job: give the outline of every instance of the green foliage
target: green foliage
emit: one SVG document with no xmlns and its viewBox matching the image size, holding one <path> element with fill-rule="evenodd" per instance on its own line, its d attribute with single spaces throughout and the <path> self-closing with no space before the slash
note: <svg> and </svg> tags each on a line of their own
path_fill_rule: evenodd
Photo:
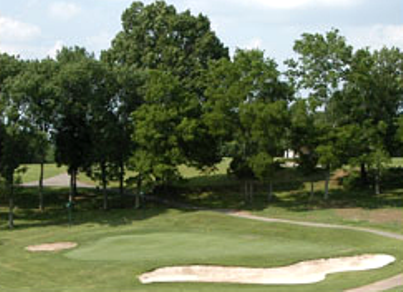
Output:
<svg viewBox="0 0 403 292">
<path fill-rule="evenodd" d="M 182 155 L 180 159 L 188 164 L 201 168 L 210 167 L 220 160 L 218 152 L 217 141 L 213 138 L 204 122 L 200 117 L 202 112 L 202 104 L 204 100 L 204 92 L 205 84 L 203 76 L 210 60 L 217 60 L 221 58 L 228 58 L 228 51 L 211 29 L 209 18 L 202 15 L 194 16 L 188 11 L 178 13 L 174 7 L 162 1 L 158 1 L 147 6 L 140 2 L 134 2 L 122 15 L 123 30 L 115 37 L 109 50 L 103 53 L 102 59 L 115 67 L 127 68 L 127 70 L 137 69 L 146 71 L 153 70 L 163 72 L 157 79 L 155 73 L 149 72 L 151 80 L 158 82 L 158 78 L 162 78 L 165 73 L 178 81 L 173 85 L 162 80 L 161 86 L 148 81 L 149 86 L 145 91 L 146 99 L 153 99 L 145 102 L 164 104 L 172 102 L 180 103 L 180 112 L 175 112 L 172 106 L 161 116 L 170 115 L 175 121 L 175 132 L 171 139 L 176 148 L 175 155 Z M 186 95 L 182 93 L 177 95 L 172 91 L 170 98 L 161 91 L 171 91 L 171 86 L 177 86 L 179 81 L 181 89 Z M 141 108 L 138 117 L 142 115 L 147 111 L 157 112 L 160 108 L 147 105 Z M 173 173 L 172 166 L 160 171 L 167 173 Z M 133 128 L 130 132 L 140 131 Z M 161 162 L 163 164 L 178 164 Z M 176 118 L 172 115 L 181 115 Z M 173 161 L 178 159 L 173 157 Z"/>
<path fill-rule="evenodd" d="M 78 48 L 69 49 L 65 48 L 57 55 L 57 60 L 59 64 L 58 72 L 54 79 L 55 86 L 57 87 L 57 105 L 56 107 L 57 117 L 54 123 L 54 133 L 56 149 L 55 154 L 57 163 L 67 165 L 70 172 L 76 172 L 80 168 L 84 169 L 90 165 L 91 149 L 93 146 L 91 139 L 91 123 L 88 111 L 90 101 L 97 96 L 97 77 L 96 72 L 97 64 L 93 57 L 87 53 L 84 49 Z"/>
<path fill-rule="evenodd" d="M 263 52 L 256 50 L 246 51 L 238 50 L 235 54 L 233 61 L 223 59 L 212 64 L 207 76 L 208 86 L 206 90 L 207 101 L 205 107 L 205 113 L 203 117 L 211 132 L 226 148 L 228 153 L 233 159 L 231 166 L 232 171 L 240 177 L 253 177 L 251 166 L 257 166 L 256 171 L 261 174 L 262 165 L 256 164 L 256 157 L 260 155 L 274 157 L 284 144 L 284 129 L 287 125 L 288 118 L 287 107 L 291 92 L 288 86 L 280 80 L 280 74 L 274 61 L 264 57 Z M 263 167 L 270 170 L 270 164 Z M 271 164 L 270 160 L 263 160 Z M 248 162 L 250 160 L 255 162 Z"/>
<path fill-rule="evenodd" d="M 348 70 L 352 52 L 352 47 L 346 44 L 345 38 L 340 35 L 338 29 L 333 29 L 324 35 L 304 33 L 301 39 L 295 41 L 294 50 L 299 56 L 297 60 L 288 60 L 286 63 L 289 67 L 288 75 L 291 81 L 299 89 L 303 89 L 308 90 L 311 108 L 314 110 L 323 105 L 326 109 L 333 94 L 340 88 L 343 81 Z"/>
<path fill-rule="evenodd" d="M 152 176 L 156 179 L 165 182 L 175 179 L 178 175 L 177 166 L 182 163 L 184 158 L 178 140 L 177 128 L 181 122 L 182 112 L 181 103 L 186 100 L 187 95 L 181 86 L 177 78 L 168 73 L 157 71 L 150 71 L 146 86 L 145 103 L 138 108 L 133 114 L 133 118 L 135 125 L 135 130 L 132 137 L 135 144 L 135 151 L 134 168 L 141 171 L 141 175 Z"/>
</svg>

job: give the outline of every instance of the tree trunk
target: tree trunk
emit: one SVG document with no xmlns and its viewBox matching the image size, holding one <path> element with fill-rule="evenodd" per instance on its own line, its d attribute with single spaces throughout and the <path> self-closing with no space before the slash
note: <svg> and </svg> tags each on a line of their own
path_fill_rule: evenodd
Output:
<svg viewBox="0 0 403 292">
<path fill-rule="evenodd" d="M 363 185 L 364 186 L 366 186 L 368 182 L 368 178 L 367 171 L 365 163 L 361 163 L 360 168 L 360 178 Z"/>
<path fill-rule="evenodd" d="M 251 203 L 253 202 L 254 192 L 254 186 L 253 181 L 249 183 L 249 202 Z"/>
<path fill-rule="evenodd" d="M 39 185 L 39 209 L 42 213 L 44 210 L 44 204 L 43 191 L 43 187 L 44 169 L 44 156 L 42 156 L 42 159 L 40 164 L 40 168 Z"/>
<path fill-rule="evenodd" d="M 73 181 L 74 183 L 73 188 L 74 186 L 73 190 L 74 188 L 74 196 L 78 195 L 77 194 L 77 169 L 74 174 L 74 181 Z"/>
<path fill-rule="evenodd" d="M 272 201 L 273 193 L 273 185 L 271 179 L 269 182 L 269 187 L 268 198 L 268 202 L 271 202 Z"/>
<path fill-rule="evenodd" d="M 330 169 L 328 169 L 326 175 L 325 182 L 325 186 L 324 199 L 327 200 L 329 199 L 329 191 L 330 175 Z"/>
<path fill-rule="evenodd" d="M 137 188 L 135 204 L 135 209 L 139 209 L 140 207 L 140 200 L 142 189 L 142 179 L 140 174 L 139 177 L 137 181 Z"/>
<path fill-rule="evenodd" d="M 70 177 L 70 188 L 69 199 L 69 203 L 72 203 L 74 199 L 76 189 L 75 186 L 75 180 L 76 172 L 75 170 L 71 170 Z"/>
<path fill-rule="evenodd" d="M 375 193 L 376 195 L 380 195 L 381 194 L 380 185 L 380 173 L 379 169 L 376 170 L 375 179 Z"/>
<path fill-rule="evenodd" d="M 246 180 L 244 182 L 244 198 L 247 203 L 249 199 L 248 192 L 248 184 Z"/>
<path fill-rule="evenodd" d="M 125 173 L 124 168 L 124 164 L 122 161 L 120 164 L 119 171 L 120 169 L 119 174 L 119 192 L 122 197 L 124 194 L 124 175 Z"/>
<path fill-rule="evenodd" d="M 102 184 L 103 202 L 103 208 L 105 211 L 108 210 L 108 197 L 107 188 L 106 171 L 106 167 L 105 163 L 101 163 L 101 170 Z"/>
<path fill-rule="evenodd" d="M 14 227 L 14 212 L 13 214 L 14 208 L 14 175 L 12 174 L 10 178 L 8 183 L 9 191 L 9 218 L 8 223 L 9 229 L 13 229 Z"/>
<path fill-rule="evenodd" d="M 313 179 L 310 183 L 311 188 L 310 189 L 310 199 L 308 200 L 312 201 L 314 197 L 314 182 Z"/>
</svg>

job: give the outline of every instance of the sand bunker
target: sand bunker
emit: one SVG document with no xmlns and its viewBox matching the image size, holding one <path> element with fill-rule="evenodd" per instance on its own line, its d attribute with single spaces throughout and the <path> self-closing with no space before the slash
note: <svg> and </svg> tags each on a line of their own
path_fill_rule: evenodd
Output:
<svg viewBox="0 0 403 292">
<path fill-rule="evenodd" d="M 142 283 L 165 282 L 208 282 L 256 284 L 302 284 L 315 283 L 324 280 L 327 274 L 352 271 L 360 271 L 381 268 L 395 261 L 393 256 L 379 254 L 381 255 L 364 255 L 358 256 L 307 261 L 284 267 L 274 268 L 246 268 L 238 267 L 204 266 L 199 265 L 191 266 L 166 267 L 141 275 L 139 278 Z"/>
<path fill-rule="evenodd" d="M 77 243 L 71 242 L 59 242 L 57 243 L 51 243 L 36 245 L 29 246 L 25 248 L 27 250 L 31 252 L 42 252 L 57 251 L 75 248 L 77 245 Z"/>
</svg>

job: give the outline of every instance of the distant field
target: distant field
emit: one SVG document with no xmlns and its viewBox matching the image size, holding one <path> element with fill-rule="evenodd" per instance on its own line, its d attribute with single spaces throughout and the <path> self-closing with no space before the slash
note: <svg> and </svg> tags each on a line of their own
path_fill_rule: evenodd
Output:
<svg viewBox="0 0 403 292">
<path fill-rule="evenodd" d="M 228 167 L 229 167 L 230 159 L 225 159 L 217 165 L 216 164 L 216 169 L 208 173 L 204 173 L 196 168 L 183 165 L 179 166 L 179 170 L 181 174 L 184 178 L 190 178 L 199 176 L 203 175 L 216 174 L 226 174 Z M 40 165 L 38 164 L 27 164 L 20 167 L 20 171 L 25 170 L 25 171 L 19 173 L 18 175 L 24 183 L 27 182 L 37 181 L 39 179 Z M 59 167 L 55 164 L 45 164 L 45 178 L 53 177 L 59 174 L 67 172 L 67 168 L 65 166 Z M 94 181 L 84 173 L 79 173 L 78 180 L 87 183 L 94 184 L 98 183 Z M 125 179 L 127 179 L 136 175 L 134 171 L 127 170 L 126 172 Z M 109 187 L 118 187 L 118 181 L 113 181 L 109 183 Z"/>
</svg>

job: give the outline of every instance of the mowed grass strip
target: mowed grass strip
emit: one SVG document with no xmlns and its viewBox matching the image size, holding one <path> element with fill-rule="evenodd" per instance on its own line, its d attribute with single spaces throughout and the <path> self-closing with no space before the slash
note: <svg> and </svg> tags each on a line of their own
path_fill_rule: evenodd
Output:
<svg viewBox="0 0 403 292">
<path fill-rule="evenodd" d="M 1 231 L 0 242 L 1 257 L 0 266 L 0 291 L 106 291 L 242 291 L 331 291 L 341 291 L 346 288 L 367 284 L 396 274 L 403 271 L 403 253 L 400 242 L 365 233 L 348 231 L 300 227 L 286 224 L 271 224 L 238 218 L 234 218 L 211 212 L 185 212 L 164 209 L 139 211 L 125 210 L 107 212 L 93 211 L 88 214 L 76 213 L 76 225 L 70 228 L 66 225 L 53 225 L 45 227 L 20 228 L 12 232 Z M 357 255 L 365 253 L 385 253 L 395 256 L 397 260 L 394 264 L 378 270 L 337 274 L 329 276 L 325 282 L 309 285 L 279 285 L 275 286 L 195 283 L 166 283 L 142 285 L 137 278 L 140 274 L 162 266 L 190 264 L 205 264 L 235 266 L 268 267 L 288 265 L 299 261 L 323 258 Z M 76 250 L 54 253 L 28 253 L 23 248 L 28 245 L 57 241 L 74 241 L 80 243 Z M 93 219 L 81 221 L 81 217 L 89 218 Z"/>
</svg>

